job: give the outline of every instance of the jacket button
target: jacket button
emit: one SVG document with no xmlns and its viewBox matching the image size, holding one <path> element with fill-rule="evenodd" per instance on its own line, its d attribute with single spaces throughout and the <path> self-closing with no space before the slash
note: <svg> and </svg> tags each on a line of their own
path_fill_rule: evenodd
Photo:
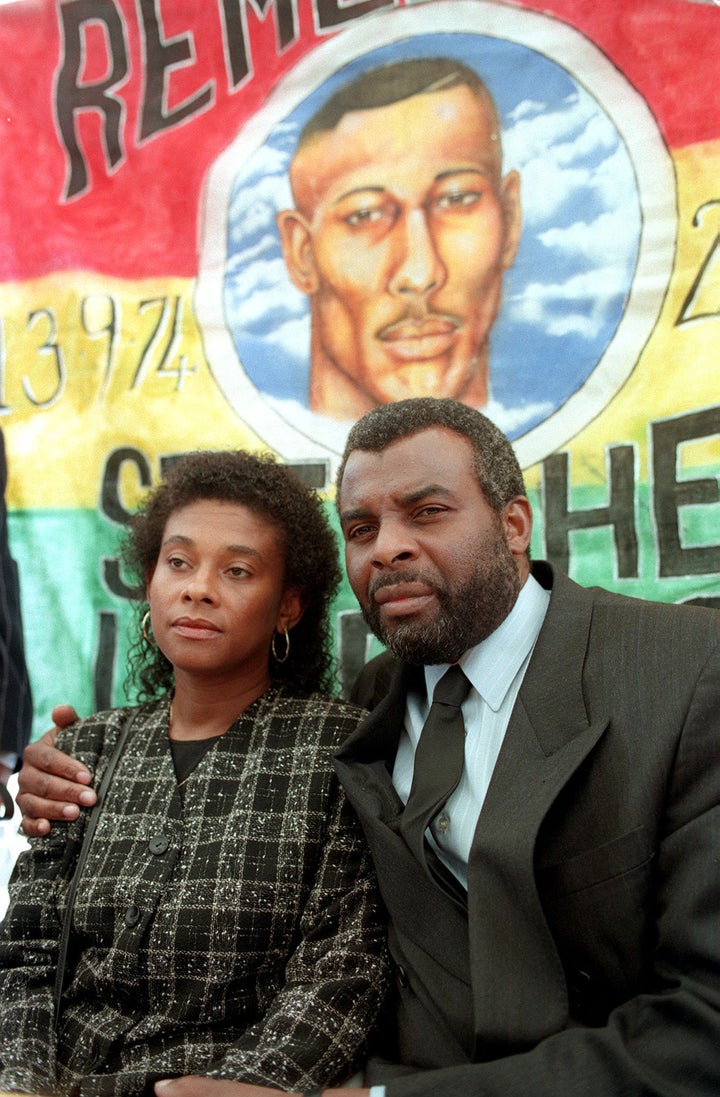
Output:
<svg viewBox="0 0 720 1097">
<path fill-rule="evenodd" d="M 141 911 L 136 905 L 132 904 L 126 909 L 125 916 L 125 925 L 131 928 L 137 925 L 141 917 Z"/>
<path fill-rule="evenodd" d="M 401 988 L 406 988 L 408 985 L 408 980 L 406 971 L 402 965 L 397 965 L 396 970 L 396 974 L 398 983 Z"/>
<path fill-rule="evenodd" d="M 150 853 L 156 856 L 163 855 L 167 850 L 169 846 L 169 840 L 166 836 L 161 834 L 152 837 L 149 841 L 148 846 Z"/>
</svg>

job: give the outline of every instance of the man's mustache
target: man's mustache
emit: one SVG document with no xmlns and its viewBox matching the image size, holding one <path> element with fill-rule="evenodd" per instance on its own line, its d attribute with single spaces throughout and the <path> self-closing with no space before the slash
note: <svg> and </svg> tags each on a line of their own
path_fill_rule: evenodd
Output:
<svg viewBox="0 0 720 1097">
<path fill-rule="evenodd" d="M 450 334 L 462 326 L 463 322 L 461 318 L 450 313 L 446 313 L 429 309 L 426 303 L 421 301 L 415 305 L 411 304 L 404 310 L 403 314 L 386 324 L 376 332 L 376 338 L 383 339 L 392 339 L 428 336 L 440 334 Z"/>
<path fill-rule="evenodd" d="M 368 592 L 371 599 L 373 599 L 376 593 L 381 589 L 388 587 L 397 586 L 410 583 L 422 583 L 430 587 L 436 594 L 442 594 L 442 588 L 438 586 L 437 582 L 423 574 L 422 572 L 410 570 L 411 571 L 396 572 L 391 575 L 381 576 L 371 584 Z"/>
</svg>

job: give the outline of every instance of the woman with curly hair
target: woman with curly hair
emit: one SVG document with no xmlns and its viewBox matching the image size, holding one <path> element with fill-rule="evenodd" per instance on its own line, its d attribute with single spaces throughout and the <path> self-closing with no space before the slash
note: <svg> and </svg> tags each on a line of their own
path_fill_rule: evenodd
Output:
<svg viewBox="0 0 720 1097">
<path fill-rule="evenodd" d="M 137 578 L 142 622 L 130 662 L 141 704 L 81 719 L 61 733 L 57 744 L 89 767 L 100 790 L 98 807 L 36 839 L 17 862 L 0 939 L 0 1089 L 61 1094 L 146 1095 L 158 1079 L 196 1075 L 296 1090 L 342 1082 L 355 1069 L 380 1006 L 385 984 L 384 928 L 365 844 L 332 770 L 331 754 L 356 725 L 363 712 L 324 693 L 332 686 L 327 609 L 340 579 L 335 544 L 320 502 L 285 466 L 242 452 L 202 452 L 182 458 L 131 521 L 124 559 Z"/>
</svg>

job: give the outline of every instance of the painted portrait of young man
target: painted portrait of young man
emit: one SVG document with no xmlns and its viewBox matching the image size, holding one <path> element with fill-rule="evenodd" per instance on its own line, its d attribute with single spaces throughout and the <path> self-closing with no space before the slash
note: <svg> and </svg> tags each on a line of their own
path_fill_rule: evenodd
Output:
<svg viewBox="0 0 720 1097">
<path fill-rule="evenodd" d="M 291 458 L 319 442 L 331 452 L 341 451 L 348 424 L 376 405 L 412 396 L 450 396 L 485 411 L 519 445 L 560 413 L 562 431 L 596 413 L 587 398 L 606 401 L 629 372 L 657 314 L 644 286 L 642 316 L 632 306 L 635 281 L 643 276 L 643 186 L 664 187 L 666 164 L 642 180 L 633 161 L 634 127 L 652 126 L 650 117 L 633 120 L 618 74 L 602 74 L 608 105 L 568 65 L 531 46 L 537 26 L 525 11 L 505 38 L 469 30 L 448 3 L 448 32 L 427 33 L 424 12 L 413 8 L 375 21 L 395 32 L 370 51 L 360 28 L 318 48 L 268 102 L 264 115 L 230 145 L 209 177 L 206 202 L 214 232 L 202 258 L 197 312 L 204 325 L 210 365 L 228 401 L 245 412 L 250 403 L 266 437 Z M 654 242 L 654 272 L 672 251 Z M 596 368 L 601 362 L 609 378 L 598 388 Z"/>
</svg>

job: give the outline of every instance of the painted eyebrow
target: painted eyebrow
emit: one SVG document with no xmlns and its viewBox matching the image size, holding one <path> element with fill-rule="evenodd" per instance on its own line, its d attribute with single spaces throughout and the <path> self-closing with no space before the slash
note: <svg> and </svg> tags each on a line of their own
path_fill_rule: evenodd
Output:
<svg viewBox="0 0 720 1097">
<path fill-rule="evenodd" d="M 476 174 L 484 178 L 490 174 L 490 168 L 472 167 L 460 167 L 441 172 L 434 178 L 435 183 L 457 175 L 472 174 Z M 334 203 L 337 204 L 348 198 L 361 194 L 368 193 L 374 193 L 381 194 L 387 192 L 388 188 L 380 185 L 363 185 L 351 189 L 338 196 Z"/>
<path fill-rule="evenodd" d="M 479 167 L 477 166 L 471 167 L 470 166 L 452 169 L 439 173 L 435 178 L 436 182 L 459 175 L 471 174 L 478 175 L 485 179 L 490 173 L 490 167 Z"/>
<path fill-rule="evenodd" d="M 341 194 L 335 201 L 335 205 L 347 198 L 364 193 L 376 193 L 380 194 L 385 192 L 387 188 L 377 185 L 366 185 L 350 189 L 350 190 Z"/>
</svg>

